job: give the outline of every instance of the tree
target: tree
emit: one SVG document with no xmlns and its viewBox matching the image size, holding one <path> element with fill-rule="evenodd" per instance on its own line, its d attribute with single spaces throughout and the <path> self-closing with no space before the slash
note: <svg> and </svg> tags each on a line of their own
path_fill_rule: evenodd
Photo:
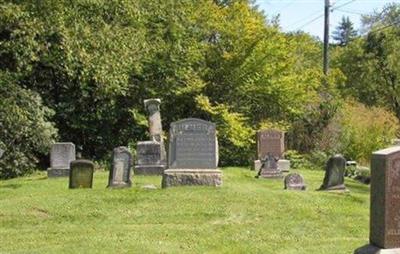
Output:
<svg viewBox="0 0 400 254">
<path fill-rule="evenodd" d="M 341 21 L 339 25 L 335 28 L 337 29 L 333 32 L 333 39 L 338 42 L 338 45 L 343 46 L 345 46 L 352 40 L 357 36 L 357 31 L 354 29 L 353 24 L 349 18 L 350 17 L 345 17 L 343 16 Z"/>
</svg>

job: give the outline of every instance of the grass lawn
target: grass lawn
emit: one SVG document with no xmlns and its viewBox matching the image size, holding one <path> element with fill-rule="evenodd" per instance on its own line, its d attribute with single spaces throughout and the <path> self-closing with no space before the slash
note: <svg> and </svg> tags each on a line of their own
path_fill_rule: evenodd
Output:
<svg viewBox="0 0 400 254">
<path fill-rule="evenodd" d="M 346 184 L 351 193 L 340 194 L 314 191 L 322 184 L 323 171 L 299 170 L 306 180 L 308 187 L 306 192 L 284 191 L 282 180 L 254 179 L 255 172 L 244 168 L 224 168 L 223 188 L 197 187 L 179 187 L 166 189 L 148 190 L 141 188 L 146 184 L 154 184 L 160 188 L 161 177 L 133 176 L 134 187 L 129 189 L 106 189 L 108 172 L 96 172 L 93 189 L 68 190 L 68 178 L 56 179 L 48 179 L 44 172 L 28 177 L 4 181 L 0 181 L 0 253 L 252 253 L 275 254 L 350 254 L 357 248 L 367 243 L 369 231 L 369 187 L 346 178 Z"/>
</svg>

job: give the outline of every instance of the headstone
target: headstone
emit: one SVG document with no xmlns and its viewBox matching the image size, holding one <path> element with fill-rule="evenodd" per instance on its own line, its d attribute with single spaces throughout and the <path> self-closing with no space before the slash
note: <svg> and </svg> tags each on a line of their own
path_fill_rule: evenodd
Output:
<svg viewBox="0 0 400 254">
<path fill-rule="evenodd" d="M 257 178 L 281 178 L 283 177 L 282 172 L 278 167 L 278 159 L 271 154 L 268 154 L 264 160 L 261 160 L 262 164 L 261 168 L 258 173 Z"/>
<path fill-rule="evenodd" d="M 113 154 L 113 158 L 112 169 L 110 170 L 108 187 L 131 187 L 131 169 L 133 162 L 132 155 L 128 148 L 122 146 L 114 149 Z"/>
<path fill-rule="evenodd" d="M 94 163 L 88 160 L 75 160 L 70 163 L 70 167 L 69 186 L 70 189 L 77 188 L 92 188 L 94 169 Z"/>
<path fill-rule="evenodd" d="M 252 169 L 258 171 L 261 167 L 261 160 L 266 158 L 270 154 L 275 157 L 279 159 L 278 164 L 281 171 L 285 172 L 289 172 L 290 168 L 290 160 L 284 160 L 283 156 L 284 152 L 284 132 L 278 130 L 270 129 L 265 130 L 261 130 L 257 132 L 256 142 L 257 146 L 257 159 L 253 163 Z"/>
<path fill-rule="evenodd" d="M 137 151 L 136 149 L 137 159 L 136 164 L 134 168 L 135 175 L 162 175 L 164 171 L 166 166 L 164 161 L 162 161 L 162 147 L 159 142 L 155 141 L 141 141 L 137 143 Z"/>
<path fill-rule="evenodd" d="M 321 185 L 320 190 L 346 190 L 346 188 L 344 184 L 344 178 L 346 163 L 346 159 L 341 155 L 335 155 L 330 158 L 327 162 L 325 170 L 325 175 L 322 186 Z"/>
<path fill-rule="evenodd" d="M 291 190 L 306 190 L 306 186 L 304 180 L 304 179 L 300 174 L 296 173 L 291 173 L 286 176 L 284 180 L 284 189 Z"/>
<path fill-rule="evenodd" d="M 257 146 L 257 158 L 259 159 L 263 159 L 270 154 L 275 157 L 281 159 L 284 152 L 284 132 L 277 130 L 271 129 L 267 129 L 269 130 L 262 130 L 257 132 L 257 138 L 256 142 Z"/>
<path fill-rule="evenodd" d="M 371 160 L 370 213 L 370 244 L 362 247 L 355 251 L 356 254 L 389 253 L 395 254 L 400 252 L 400 147 L 397 146 L 373 152 Z"/>
<path fill-rule="evenodd" d="M 149 99 L 144 101 L 144 105 L 149 115 L 148 120 L 149 127 L 150 141 L 142 141 L 138 142 L 137 147 L 137 161 L 134 170 L 136 175 L 162 175 L 166 167 L 166 152 L 162 134 L 163 133 L 162 128 L 160 109 L 161 99 Z"/>
<path fill-rule="evenodd" d="M 192 118 L 188 118 L 172 123 L 170 127 L 168 170 L 164 171 L 162 184 L 163 188 L 172 186 L 185 185 L 201 185 L 218 186 L 222 185 L 222 172 L 217 169 L 218 161 L 218 145 L 216 135 L 216 127 L 214 123 L 208 122 L 200 119 Z"/>
<path fill-rule="evenodd" d="M 59 142 L 61 143 L 56 143 L 52 145 L 50 155 L 50 168 L 47 170 L 48 178 L 57 177 L 69 176 L 70 167 L 70 163 L 76 159 L 75 149 L 75 145 L 73 143 L 67 142 Z"/>
</svg>

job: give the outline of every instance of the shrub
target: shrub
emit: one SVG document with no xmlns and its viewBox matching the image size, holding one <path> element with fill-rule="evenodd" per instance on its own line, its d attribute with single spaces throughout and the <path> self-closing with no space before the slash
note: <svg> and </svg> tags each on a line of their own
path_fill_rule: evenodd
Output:
<svg viewBox="0 0 400 254">
<path fill-rule="evenodd" d="M 10 178 L 26 174 L 31 171 L 37 162 L 39 155 L 43 155 L 48 153 L 50 146 L 54 141 L 56 134 L 56 130 L 52 124 L 46 120 L 53 112 L 43 105 L 40 96 L 28 90 L 19 87 L 10 76 L 0 72 L 0 147 L 6 151 L 0 161 L 0 178 Z"/>
<path fill-rule="evenodd" d="M 307 159 L 305 155 L 299 153 L 298 151 L 294 150 L 289 150 L 285 152 L 285 158 L 288 160 L 290 160 L 291 166 L 291 168 L 295 169 L 304 168 L 312 168 L 312 166 L 310 162 Z"/>
</svg>

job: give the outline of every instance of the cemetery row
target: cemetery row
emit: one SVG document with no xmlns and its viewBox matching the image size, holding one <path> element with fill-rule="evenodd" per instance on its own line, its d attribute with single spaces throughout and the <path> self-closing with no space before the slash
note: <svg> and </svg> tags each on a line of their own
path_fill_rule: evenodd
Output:
<svg viewBox="0 0 400 254">
<path fill-rule="evenodd" d="M 138 175 L 162 175 L 162 188 L 183 185 L 204 185 L 217 187 L 222 185 L 222 172 L 218 168 L 218 144 L 216 134 L 216 127 L 214 123 L 194 118 L 185 119 L 172 123 L 170 127 L 168 157 L 162 137 L 161 117 L 159 107 L 161 103 L 159 99 L 151 99 L 144 102 L 146 108 L 149 114 L 149 129 L 151 140 L 137 143 L 137 157 L 133 172 Z M 370 244 L 356 250 L 355 254 L 390 253 L 400 253 L 400 146 L 397 146 L 375 152 L 372 157 L 371 166 L 371 199 L 370 222 Z M 76 159 L 74 143 L 57 143 L 52 146 L 50 157 L 51 166 L 48 170 L 48 177 L 69 176 L 69 188 L 91 188 L 93 183 L 94 163 L 88 160 Z M 284 148 L 284 133 L 276 130 L 262 130 L 257 133 L 257 158 L 251 167 L 259 172 L 255 177 L 268 179 L 283 178 L 283 172 L 289 172 L 291 163 L 283 158 Z M 133 156 L 127 147 L 116 147 L 113 152 L 113 161 L 109 176 L 108 187 L 130 187 L 133 162 Z M 334 191 L 348 191 L 344 184 L 344 176 L 346 164 L 345 158 L 340 155 L 332 156 L 327 162 L 323 182 L 319 190 Z M 284 189 L 306 190 L 303 177 L 297 173 L 287 174 L 284 180 Z"/>
</svg>

